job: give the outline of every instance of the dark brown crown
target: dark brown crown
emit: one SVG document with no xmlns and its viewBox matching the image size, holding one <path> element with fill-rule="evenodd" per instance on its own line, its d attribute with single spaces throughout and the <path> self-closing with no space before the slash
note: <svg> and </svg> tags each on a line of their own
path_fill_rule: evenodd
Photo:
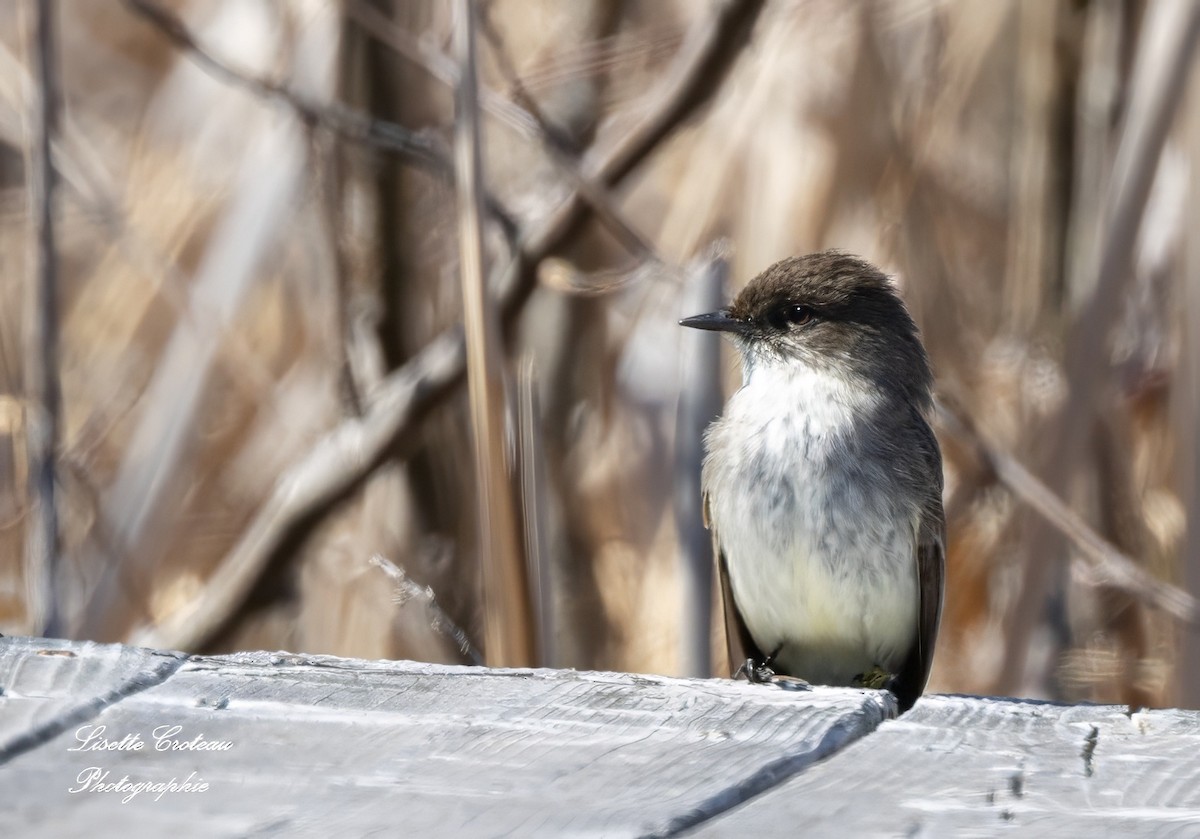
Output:
<svg viewBox="0 0 1200 839">
<path fill-rule="evenodd" d="M 927 404 L 932 380 L 927 358 L 915 325 L 893 284 L 879 269 L 863 259 L 841 251 L 831 250 L 782 260 L 767 268 L 744 288 L 728 310 L 728 315 L 745 325 L 741 336 L 746 349 L 798 356 L 811 363 L 843 366 L 876 382 L 880 387 Z"/>
</svg>

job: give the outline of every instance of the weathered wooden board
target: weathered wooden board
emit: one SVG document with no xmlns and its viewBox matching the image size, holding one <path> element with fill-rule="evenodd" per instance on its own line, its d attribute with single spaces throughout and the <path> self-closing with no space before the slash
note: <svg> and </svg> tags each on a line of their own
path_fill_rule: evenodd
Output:
<svg viewBox="0 0 1200 839">
<path fill-rule="evenodd" d="M 687 835 L 760 837 L 782 835 L 877 837 L 1107 836 L 1200 837 L 1200 713 L 1179 711 L 1127 712 L 1114 706 L 1066 706 L 1044 703 L 943 696 L 925 697 L 908 713 L 775 789 L 698 827 Z"/>
<path fill-rule="evenodd" d="M 872 730 L 895 710 L 889 694 L 827 689 L 792 692 L 737 683 L 562 671 L 496 670 L 260 653 L 204 658 L 111 646 L 26 639 L 0 639 L 0 836 L 203 837 L 262 835 L 532 836 L 669 834 L 705 821 L 786 779 Z M 174 728 L 162 742 L 228 744 L 227 749 L 158 751 L 156 737 Z M 192 791 L 135 790 L 128 784 L 172 782 L 193 784 Z M 88 789 L 89 772 L 126 787 L 108 792 Z M 85 743 L 120 746 L 111 750 L 84 749 Z"/>
</svg>

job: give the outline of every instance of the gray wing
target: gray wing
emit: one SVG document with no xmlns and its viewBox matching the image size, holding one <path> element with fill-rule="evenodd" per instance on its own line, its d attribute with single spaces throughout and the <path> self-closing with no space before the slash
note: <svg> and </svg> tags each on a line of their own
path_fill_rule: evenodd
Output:
<svg viewBox="0 0 1200 839">
<path fill-rule="evenodd" d="M 931 430 L 926 425 L 927 441 L 927 464 L 931 470 L 931 484 L 936 490 L 925 500 L 918 529 L 916 553 L 919 598 L 917 631 L 915 640 L 891 687 L 897 697 L 901 712 L 907 711 L 921 695 L 928 680 L 940 623 L 944 590 L 946 526 L 941 493 L 941 461 L 940 452 Z"/>
<path fill-rule="evenodd" d="M 746 660 L 751 658 L 760 663 L 763 661 L 763 655 L 753 640 L 741 616 L 733 596 L 725 557 L 716 528 L 712 524 L 709 512 L 709 501 L 706 493 L 704 499 L 704 522 L 712 534 L 713 553 L 717 567 L 728 658 L 731 677 Z"/>
</svg>

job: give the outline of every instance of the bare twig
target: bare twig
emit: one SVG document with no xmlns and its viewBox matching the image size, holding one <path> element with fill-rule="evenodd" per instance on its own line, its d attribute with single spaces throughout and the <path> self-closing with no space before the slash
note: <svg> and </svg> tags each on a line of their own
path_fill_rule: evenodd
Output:
<svg viewBox="0 0 1200 839">
<path fill-rule="evenodd" d="M 210 74 L 233 85 L 241 87 L 261 98 L 277 101 L 291 108 L 303 122 L 322 126 L 353 142 L 392 152 L 411 163 L 443 178 L 450 178 L 453 168 L 443 144 L 430 132 L 415 132 L 395 123 L 379 119 L 336 102 L 318 102 L 283 82 L 259 77 L 236 68 L 206 49 L 198 42 L 184 22 L 172 12 L 148 0 L 124 0 L 129 8 L 152 24 Z M 515 231 L 515 224 L 510 213 L 491 195 L 485 197 L 485 206 L 511 239 Z"/>
<path fill-rule="evenodd" d="M 569 179 L 572 186 L 590 206 L 599 221 L 634 255 L 660 261 L 652 244 L 631 224 L 614 204 L 604 188 L 584 176 L 580 169 L 575 150 L 556 127 L 545 116 L 525 88 L 513 67 L 503 43 L 484 12 L 480 21 L 483 34 L 492 44 L 501 71 L 511 80 L 518 103 L 511 102 L 480 86 L 479 99 L 482 108 L 525 137 L 537 140 Z M 382 13 L 362 0 L 350 0 L 347 9 L 350 16 L 360 23 L 371 36 L 377 38 L 428 72 L 431 77 L 449 86 L 458 85 L 459 73 L 456 63 L 430 44 L 408 37 Z"/>
<path fill-rule="evenodd" d="M 26 386 L 32 395 L 33 421 L 28 424 L 30 463 L 30 495 L 35 501 L 35 513 L 26 531 L 27 579 L 32 594 L 27 601 L 36 612 L 35 631 L 46 636 L 60 636 L 64 630 L 56 582 L 60 547 L 56 479 L 56 461 L 60 432 L 61 395 L 58 374 L 58 340 L 57 263 L 54 218 L 54 203 L 57 179 L 51 156 L 51 144 L 56 131 L 59 102 L 56 62 L 56 3 L 52 0 L 37 0 L 32 54 L 36 57 L 38 88 L 30 149 L 29 182 L 36 240 L 35 275 L 30 301 L 32 335 L 25 357 L 26 367 Z"/>
<path fill-rule="evenodd" d="M 358 486 L 386 456 L 389 450 L 409 437 L 418 420 L 463 382 L 466 356 L 460 327 L 443 333 L 384 381 L 363 417 L 350 419 L 329 433 L 305 458 L 287 470 L 219 570 L 210 579 L 201 597 L 158 627 L 144 630 L 139 641 L 149 646 L 190 649 L 200 647 L 228 624 L 287 537 L 321 511 L 327 510 Z M 745 42 L 762 7 L 764 0 L 720 0 L 714 13 L 696 28 L 654 99 L 655 105 L 633 132 L 592 166 L 598 181 L 615 187 L 679 124 L 714 95 Z M 503 319 L 511 324 L 533 290 L 536 265 L 572 235 L 586 216 L 586 206 L 572 197 L 546 219 L 517 237 L 521 247 L 493 285 Z"/>
<path fill-rule="evenodd" d="M 258 77 L 238 69 L 201 46 L 185 23 L 171 11 L 148 0 L 125 0 L 126 5 L 134 12 L 152 24 L 210 74 L 231 84 L 244 88 L 260 98 L 277 100 L 291 107 L 304 121 L 323 124 L 348 139 L 372 145 L 397 153 L 413 163 L 441 172 L 447 171 L 449 167 L 443 151 L 437 147 L 429 136 L 410 131 L 396 124 L 373 118 L 339 104 L 317 102 L 283 82 Z"/>
<path fill-rule="evenodd" d="M 528 112 L 539 130 L 538 137 L 543 147 L 569 179 L 572 186 L 588 204 L 598 219 L 631 254 L 662 263 L 653 244 L 634 227 L 614 205 L 606 189 L 584 175 L 580 169 L 575 146 L 562 130 L 548 119 L 534 98 L 528 92 L 514 66 L 502 36 L 491 23 L 489 15 L 485 11 L 482 15 L 482 30 L 493 47 L 493 53 L 501 70 L 510 82 L 517 102 Z"/>
<path fill-rule="evenodd" d="M 370 559 L 371 564 L 381 569 L 398 587 L 398 602 L 402 605 L 412 600 L 422 603 L 430 616 L 430 626 L 437 633 L 453 642 L 464 656 L 477 666 L 483 666 L 486 662 L 465 631 L 454 622 L 438 603 L 432 587 L 419 585 L 408 576 L 405 571 L 389 560 L 379 555 L 375 555 Z"/>
<path fill-rule="evenodd" d="M 1098 253 L 1097 240 L 1102 232 L 1104 190 L 1110 177 L 1112 126 L 1119 112 L 1122 89 L 1122 47 L 1129 21 L 1120 0 L 1101 0 L 1087 7 L 1079 75 L 1072 154 L 1074 169 L 1072 179 L 1066 245 L 1069 257 L 1068 299 L 1073 306 L 1083 301 L 1092 290 L 1096 277 L 1095 266 L 1082 256 Z"/>
<path fill-rule="evenodd" d="M 1130 83 L 1129 110 L 1117 148 L 1113 173 L 1105 197 L 1102 233 L 1097 237 L 1098 255 L 1084 270 L 1094 270 L 1095 281 L 1087 298 L 1073 318 L 1063 363 L 1072 394 L 1049 431 L 1051 446 L 1045 472 L 1052 496 L 1063 496 L 1087 440 L 1103 384 L 1107 381 L 1108 343 L 1131 270 L 1131 256 L 1160 154 L 1190 72 L 1197 36 L 1200 32 L 1200 5 L 1189 3 L 1163 3 L 1148 7 Z M 1043 561 L 1042 551 L 1028 551 L 1023 569 L 1021 591 L 1005 627 L 1005 655 L 994 687 L 998 693 L 1010 693 L 1018 687 L 1039 612 L 1043 608 L 1050 564 Z"/>
<path fill-rule="evenodd" d="M 1052 527 L 1069 539 L 1089 563 L 1096 581 L 1112 586 L 1164 611 L 1181 620 L 1195 623 L 1200 615 L 1195 599 L 1180 588 L 1158 579 L 1098 534 L 1047 486 L 1009 454 L 985 440 L 969 420 L 943 398 L 938 403 L 937 419 L 942 430 L 952 435 L 971 450 L 994 474 L 997 480 L 1028 505 Z"/>
<path fill-rule="evenodd" d="M 339 233 L 341 161 L 340 143 L 332 137 L 328 148 L 321 149 L 319 143 L 313 142 L 314 156 L 318 158 L 314 179 L 319 203 L 318 214 L 323 230 L 328 257 L 328 268 L 333 274 L 336 304 L 332 316 L 340 356 L 339 373 L 341 394 L 348 410 L 355 415 L 362 415 L 363 399 L 355 374 L 351 355 L 352 349 L 350 303 L 352 299 L 352 286 L 348 275 L 349 269 L 345 246 Z"/>
<path fill-rule="evenodd" d="M 611 187 L 626 176 L 668 135 L 711 97 L 718 89 L 749 38 L 766 0 L 717 0 L 712 13 L 694 30 L 689 33 L 681 49 L 682 54 L 672 65 L 660 87 L 653 107 L 649 108 L 641 122 L 613 149 L 598 160 L 594 170 L 599 181 Z"/>
<path fill-rule="evenodd" d="M 648 58 L 677 50 L 688 29 L 685 23 L 670 21 L 640 29 L 638 38 L 628 39 L 612 34 L 577 45 L 579 49 L 568 53 L 543 56 L 524 76 L 524 83 L 530 90 L 543 90 L 584 78 L 604 74 L 621 67 L 635 66 Z"/>
<path fill-rule="evenodd" d="M 544 444 L 541 425 L 542 410 L 538 400 L 538 385 L 533 358 L 531 353 L 521 361 L 517 378 L 517 415 L 521 516 L 534 610 L 540 666 L 554 667 L 558 665 L 560 645 L 557 636 L 557 573 L 547 547 L 548 499 Z"/>
<path fill-rule="evenodd" d="M 591 164 L 584 164 L 584 176 L 612 189 L 646 158 L 671 131 L 690 116 L 715 93 L 748 39 L 766 0 L 717 0 L 714 11 L 689 34 L 679 56 L 660 85 L 643 119 L 613 147 L 594 156 Z M 512 321 L 534 288 L 536 264 L 576 233 L 587 217 L 587 207 L 575 194 L 562 203 L 537 229 L 519 238 L 520 250 L 495 284 L 506 322 Z"/>
<path fill-rule="evenodd" d="M 459 66 L 431 40 L 417 37 L 400 27 L 384 13 L 366 0 L 347 0 L 345 6 L 346 16 L 359 25 L 365 34 L 381 42 L 446 86 L 452 88 L 458 86 Z M 519 106 L 481 85 L 480 90 L 480 104 L 484 110 L 521 135 L 531 137 L 536 133 L 537 127 L 533 116 Z"/>
<path fill-rule="evenodd" d="M 482 571 L 486 654 L 490 666 L 532 666 L 535 659 L 528 581 L 516 516 L 512 477 L 505 446 L 506 399 L 495 303 L 488 296 L 484 277 L 481 200 L 482 164 L 475 39 L 475 15 L 472 0 L 458 0 L 456 8 L 458 18 L 454 41 L 461 72 L 456 103 L 455 162 L 461 284 L 463 298 L 468 384 L 477 489 L 479 562 Z"/>
<path fill-rule="evenodd" d="M 481 10 L 479 22 L 481 33 L 492 49 L 492 53 L 501 72 L 511 87 L 512 96 L 516 101 L 516 105 L 524 110 L 543 135 L 543 139 L 550 147 L 573 158 L 578 155 L 580 149 L 577 143 L 560 127 L 547 117 L 537 101 L 527 90 L 513 61 L 504 38 L 491 19 L 491 6 L 486 4 Z"/>
<path fill-rule="evenodd" d="M 134 636 L 134 643 L 157 647 L 196 649 L 221 632 L 269 565 L 274 554 L 296 527 L 351 493 L 386 455 L 390 444 L 402 430 L 422 416 L 432 403 L 432 396 L 442 394 L 461 379 L 465 363 L 462 336 L 454 329 L 434 340 L 398 372 L 391 374 L 371 397 L 364 417 L 347 419 L 314 445 L 310 453 L 280 476 L 271 493 L 219 569 L 207 582 L 201 596 L 157 627 L 148 628 Z"/>
</svg>

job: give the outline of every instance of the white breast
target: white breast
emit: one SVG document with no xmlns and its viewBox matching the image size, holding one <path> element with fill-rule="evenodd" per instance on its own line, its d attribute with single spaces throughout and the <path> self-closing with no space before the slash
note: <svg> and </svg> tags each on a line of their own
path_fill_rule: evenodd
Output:
<svg viewBox="0 0 1200 839">
<path fill-rule="evenodd" d="M 756 643 L 766 655 L 782 643 L 780 670 L 820 683 L 844 684 L 876 665 L 894 673 L 915 637 L 918 599 L 914 548 L 918 523 L 917 512 L 902 505 L 888 486 L 893 464 L 869 461 L 872 456 L 854 443 L 855 434 L 870 433 L 862 421 L 885 407 L 877 392 L 794 362 L 777 362 L 748 368 L 745 385 L 729 400 L 723 417 L 710 428 L 704 479 L 713 524 L 727 561 L 735 601 Z"/>
</svg>

